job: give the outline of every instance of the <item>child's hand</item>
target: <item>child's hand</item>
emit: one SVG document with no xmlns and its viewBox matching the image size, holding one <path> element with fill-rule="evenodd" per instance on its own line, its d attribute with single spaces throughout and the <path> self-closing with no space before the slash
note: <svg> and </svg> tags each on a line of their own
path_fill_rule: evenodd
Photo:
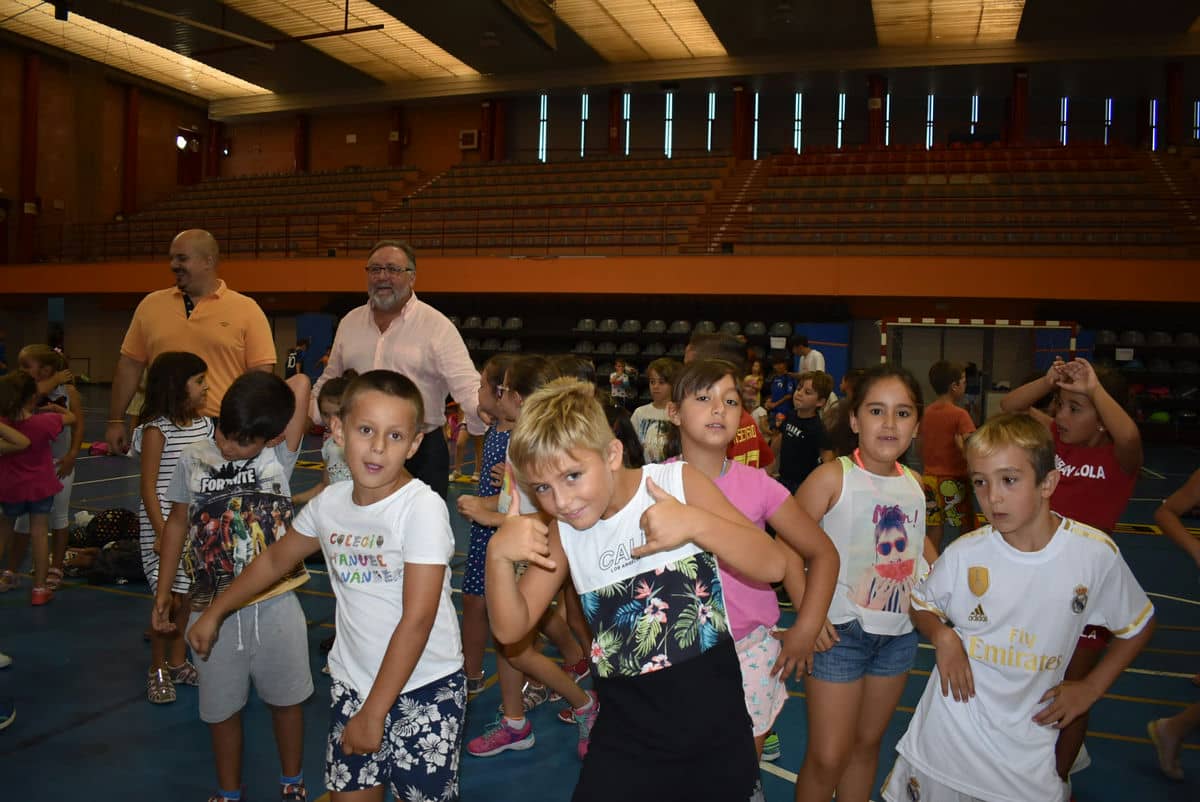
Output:
<svg viewBox="0 0 1200 802">
<path fill-rule="evenodd" d="M 935 644 L 935 652 L 943 696 L 952 694 L 955 701 L 965 702 L 975 695 L 973 677 L 968 658 L 960 640 L 954 631 L 948 627 L 942 631 L 942 636 Z"/>
<path fill-rule="evenodd" d="M 63 479 L 71 474 L 75 467 L 75 462 L 76 458 L 74 454 L 68 454 L 57 460 L 56 470 L 56 474 L 59 479 Z"/>
<path fill-rule="evenodd" d="M 814 649 L 814 639 L 804 637 L 797 625 L 785 630 L 774 629 L 771 635 L 782 642 L 780 654 L 770 673 L 785 680 L 792 674 L 798 680 L 802 679 L 803 675 L 812 673 L 812 656 Z"/>
<path fill-rule="evenodd" d="M 1041 725 L 1050 725 L 1058 729 L 1063 729 L 1082 714 L 1086 713 L 1099 697 L 1085 682 L 1065 681 L 1047 691 L 1038 703 L 1050 703 L 1032 720 Z"/>
<path fill-rule="evenodd" d="M 458 497 L 456 504 L 459 514 L 475 523 L 480 512 L 484 508 L 482 499 L 476 496 L 470 495 L 463 495 Z"/>
<path fill-rule="evenodd" d="M 361 709 L 349 719 L 341 735 L 342 750 L 345 755 L 357 754 L 362 755 L 372 755 L 380 750 L 385 724 L 385 718 L 375 718 L 369 715 L 366 710 Z"/>
<path fill-rule="evenodd" d="M 1072 362 L 1063 364 L 1061 368 L 1061 377 L 1057 385 L 1072 391 L 1084 393 L 1091 397 L 1100 386 L 1093 367 L 1086 359 L 1076 358 Z"/>
<path fill-rule="evenodd" d="M 549 536 L 549 527 L 535 516 L 522 516 L 520 509 L 520 494 L 515 492 L 515 484 L 511 506 L 506 515 L 506 519 L 493 536 L 488 545 L 488 553 L 508 562 L 515 563 L 526 561 L 550 571 L 556 571 L 557 565 L 550 557 Z"/>
<path fill-rule="evenodd" d="M 1063 370 L 1065 363 L 1060 357 L 1056 357 L 1052 364 L 1047 370 L 1045 377 L 1052 386 L 1058 386 L 1063 376 Z"/>
<path fill-rule="evenodd" d="M 56 385 L 61 384 L 67 384 L 73 381 L 74 377 L 73 372 L 68 369 L 64 369 L 55 374 L 53 378 Z"/>
<path fill-rule="evenodd" d="M 162 634 L 172 634 L 177 630 L 172 620 L 172 600 L 168 597 L 165 601 L 156 597 L 152 610 L 151 625 L 152 629 L 157 633 Z"/>
<path fill-rule="evenodd" d="M 504 479 L 506 467 L 507 463 L 498 463 L 492 467 L 490 474 L 493 488 L 502 488 Z"/>
<path fill-rule="evenodd" d="M 694 521 L 697 514 L 701 514 L 696 509 L 680 503 L 675 497 L 663 490 L 647 476 L 646 488 L 654 503 L 643 512 L 639 523 L 646 540 L 645 544 L 632 550 L 632 556 L 639 557 L 675 548 L 690 540 L 699 527 Z"/>
<path fill-rule="evenodd" d="M 825 652 L 832 648 L 840 639 L 835 628 L 827 618 L 814 642 L 814 652 Z"/>
<path fill-rule="evenodd" d="M 219 620 L 207 610 L 188 630 L 186 638 L 194 653 L 202 659 L 207 659 L 217 639 L 219 628 Z"/>
</svg>

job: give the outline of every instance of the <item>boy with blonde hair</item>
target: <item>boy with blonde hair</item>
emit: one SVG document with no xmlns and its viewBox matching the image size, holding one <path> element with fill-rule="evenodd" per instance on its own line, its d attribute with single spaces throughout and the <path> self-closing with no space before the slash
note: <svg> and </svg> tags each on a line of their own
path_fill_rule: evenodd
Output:
<svg viewBox="0 0 1200 802">
<path fill-rule="evenodd" d="M 1051 512 L 1050 499 L 1059 480 L 1053 441 L 1043 426 L 1026 414 L 1005 414 L 990 420 L 965 445 L 970 479 L 989 525 L 957 538 L 934 564 L 928 577 L 912 592 L 912 615 L 916 628 L 936 646 L 936 664 L 907 731 L 897 746 L 899 756 L 883 790 L 888 802 L 961 802 L 968 799 L 1055 802 L 1069 797 L 1069 787 L 1056 773 L 1054 755 L 1058 731 L 1087 711 L 1101 697 L 1151 638 L 1154 609 L 1112 540 L 1103 532 Z M 1080 681 L 1063 681 L 1065 669 L 1084 625 L 1102 625 L 1112 630 L 1116 638 L 1096 667 Z"/>
</svg>

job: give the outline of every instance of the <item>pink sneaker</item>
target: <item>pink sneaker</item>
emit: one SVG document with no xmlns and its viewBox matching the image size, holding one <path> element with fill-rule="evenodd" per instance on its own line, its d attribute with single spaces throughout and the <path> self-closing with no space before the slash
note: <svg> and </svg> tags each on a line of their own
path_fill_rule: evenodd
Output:
<svg viewBox="0 0 1200 802">
<path fill-rule="evenodd" d="M 581 760 L 587 756 L 590 740 L 590 735 L 598 716 L 599 710 L 599 704 L 597 695 L 595 691 L 586 691 L 592 700 L 592 705 L 587 711 L 583 712 L 572 711 L 574 719 L 579 727 L 578 754 Z"/>
<path fill-rule="evenodd" d="M 525 726 L 519 730 L 508 727 L 502 714 L 482 735 L 471 740 L 467 746 L 467 750 L 472 756 L 483 757 L 492 756 L 508 750 L 525 750 L 530 748 L 534 745 L 535 741 L 531 723 L 526 718 Z"/>
<path fill-rule="evenodd" d="M 578 663 L 572 664 L 562 664 L 563 670 L 570 675 L 577 683 L 590 676 L 590 660 L 585 656 Z"/>
<path fill-rule="evenodd" d="M 54 592 L 46 587 L 35 587 L 31 589 L 31 606 L 42 606 L 47 604 L 54 598 Z"/>
</svg>

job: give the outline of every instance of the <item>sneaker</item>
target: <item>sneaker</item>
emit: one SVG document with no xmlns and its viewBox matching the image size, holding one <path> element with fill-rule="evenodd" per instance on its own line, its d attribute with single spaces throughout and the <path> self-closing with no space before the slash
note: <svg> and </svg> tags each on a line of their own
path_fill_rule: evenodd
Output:
<svg viewBox="0 0 1200 802">
<path fill-rule="evenodd" d="M 590 740 L 590 734 L 593 728 L 599 712 L 598 695 L 593 691 L 587 691 L 592 700 L 592 707 L 583 713 L 572 711 L 573 717 L 579 728 L 579 738 L 577 748 L 579 758 L 584 760 L 588 751 Z"/>
<path fill-rule="evenodd" d="M 52 590 L 57 590 L 62 584 L 64 576 L 62 569 L 54 567 L 48 569 L 46 581 L 46 587 Z"/>
<path fill-rule="evenodd" d="M 555 718 L 561 723 L 571 725 L 576 723 L 573 709 L 568 705 L 560 709 Z"/>
<path fill-rule="evenodd" d="M 780 739 L 774 731 L 770 731 L 765 740 L 761 760 L 769 762 L 773 762 L 779 759 L 782 755 Z"/>
<path fill-rule="evenodd" d="M 19 586 L 19 576 L 10 570 L 3 570 L 0 574 L 0 593 L 8 592 Z"/>
<path fill-rule="evenodd" d="M 12 665 L 12 658 L 6 654 L 0 652 L 0 669 L 6 668 Z"/>
<path fill-rule="evenodd" d="M 198 672 L 194 664 L 190 660 L 186 660 L 180 666 L 168 667 L 168 673 L 171 680 L 174 685 L 198 686 Z"/>
<path fill-rule="evenodd" d="M 166 704 L 176 702 L 177 694 L 174 684 L 171 679 L 169 671 L 159 667 L 150 670 L 147 675 L 146 686 L 147 700 L 153 704 Z"/>
<path fill-rule="evenodd" d="M 229 802 L 228 799 L 219 793 L 214 793 L 208 798 L 207 802 Z M 246 802 L 247 797 L 246 796 L 245 788 L 243 787 L 239 798 L 239 802 Z"/>
<path fill-rule="evenodd" d="M 42 606 L 47 604 L 54 598 L 54 591 L 44 586 L 31 588 L 31 600 L 30 602 L 32 606 Z"/>
<path fill-rule="evenodd" d="M 486 672 L 477 677 L 467 677 L 467 689 L 468 699 L 474 698 L 485 690 L 486 686 Z"/>
<path fill-rule="evenodd" d="M 11 697 L 0 697 L 0 730 L 7 728 L 14 722 L 16 716 L 15 703 Z"/>
<path fill-rule="evenodd" d="M 585 656 L 578 662 L 574 664 L 568 664 L 564 663 L 562 666 L 563 670 L 573 678 L 577 683 L 589 677 L 590 675 L 590 660 Z"/>
<path fill-rule="evenodd" d="M 306 802 L 307 796 L 305 784 L 302 781 L 298 783 L 292 783 L 281 785 L 281 802 Z"/>
<path fill-rule="evenodd" d="M 531 681 L 527 681 L 524 686 L 522 692 L 522 700 L 524 712 L 528 712 L 539 706 L 549 700 L 552 695 L 552 691 L 546 686 L 535 683 Z M 496 708 L 503 714 L 503 702 Z"/>
<path fill-rule="evenodd" d="M 531 723 L 527 719 L 524 728 L 519 730 L 509 727 L 501 714 L 496 720 L 482 735 L 469 741 L 467 747 L 468 754 L 478 757 L 486 757 L 495 755 L 508 750 L 526 750 L 532 747 L 535 741 Z"/>
</svg>

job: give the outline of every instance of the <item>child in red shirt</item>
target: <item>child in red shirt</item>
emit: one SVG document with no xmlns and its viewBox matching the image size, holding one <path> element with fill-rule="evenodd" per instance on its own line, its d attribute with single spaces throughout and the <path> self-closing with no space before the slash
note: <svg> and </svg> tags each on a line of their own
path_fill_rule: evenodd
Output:
<svg viewBox="0 0 1200 802">
<path fill-rule="evenodd" d="M 939 397 L 925 409 L 920 430 L 921 455 L 927 507 L 926 536 L 940 550 L 946 521 L 956 528 L 960 534 L 974 528 L 973 513 L 967 466 L 963 451 L 965 440 L 976 428 L 969 414 L 958 405 L 965 393 L 966 382 L 965 368 L 962 364 L 943 360 L 934 363 L 929 370 L 929 382 Z"/>
</svg>

